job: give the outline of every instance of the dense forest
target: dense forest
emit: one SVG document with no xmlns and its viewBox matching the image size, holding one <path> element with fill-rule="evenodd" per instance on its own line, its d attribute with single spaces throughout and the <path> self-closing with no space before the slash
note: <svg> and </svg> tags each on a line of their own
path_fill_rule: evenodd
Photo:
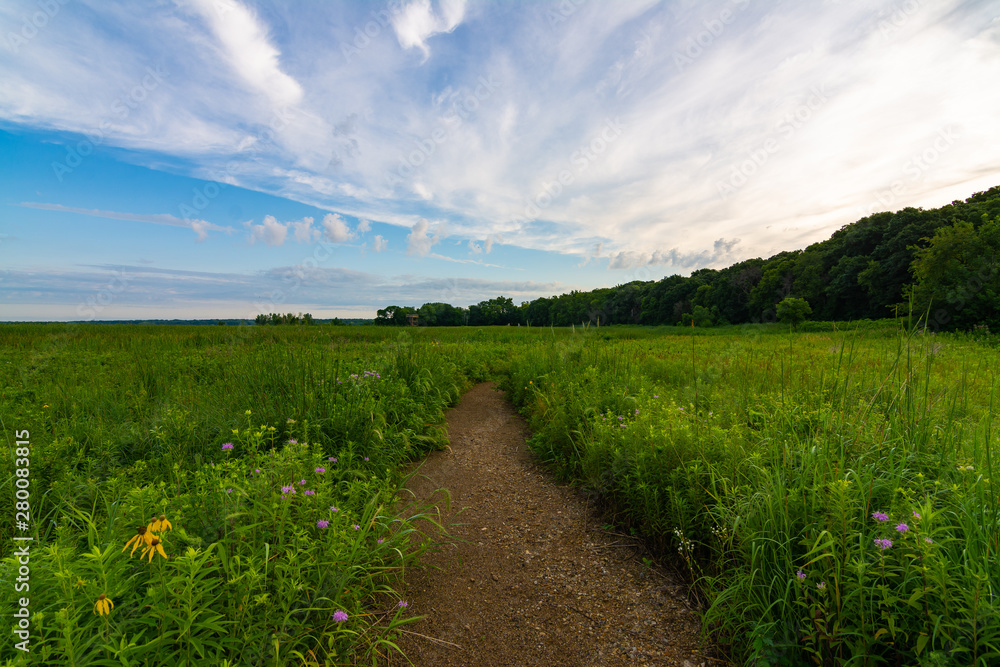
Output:
<svg viewBox="0 0 1000 667">
<path fill-rule="evenodd" d="M 669 275 L 658 281 L 636 281 L 612 287 L 540 298 L 517 305 L 503 296 L 463 308 L 443 303 L 428 303 L 418 308 L 391 306 L 377 311 L 376 325 L 406 325 L 408 314 L 418 314 L 418 324 L 428 326 L 525 324 L 535 326 L 582 324 L 714 325 L 777 321 L 777 305 L 790 296 L 808 301 L 813 319 L 833 321 L 883 318 L 910 313 L 924 318 L 929 329 L 968 329 L 981 324 L 1000 330 L 1000 186 L 936 209 L 906 208 L 896 212 L 879 212 L 842 227 L 826 240 L 799 250 L 782 252 L 767 259 L 748 259 L 722 269 L 701 268 L 689 276 Z"/>
</svg>

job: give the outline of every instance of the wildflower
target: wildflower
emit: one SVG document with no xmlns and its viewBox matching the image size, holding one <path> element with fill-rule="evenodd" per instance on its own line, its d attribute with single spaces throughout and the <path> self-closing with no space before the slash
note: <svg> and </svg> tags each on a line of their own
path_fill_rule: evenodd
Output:
<svg viewBox="0 0 1000 667">
<path fill-rule="evenodd" d="M 292 418 L 288 418 L 287 421 L 287 423 L 295 423 L 296 421 L 296 420 Z"/>
<path fill-rule="evenodd" d="M 261 470 L 259 469 L 255 469 L 255 473 L 258 474 L 262 473 L 261 472 Z"/>
<path fill-rule="evenodd" d="M 317 467 L 314 471 L 314 472 L 322 474 L 323 473 L 325 473 L 325 468 L 321 467 Z"/>
<path fill-rule="evenodd" d="M 137 529 L 137 534 L 130 539 L 122 549 L 122 554 L 131 544 L 132 548 L 132 552 L 130 553 L 130 557 L 133 555 L 135 550 L 142 544 L 148 545 L 153 538 L 153 535 L 148 531 L 147 526 L 139 526 Z"/>
<path fill-rule="evenodd" d="M 289 493 L 293 493 L 295 491 L 293 486 L 287 485 L 281 487 L 281 493 L 284 495 Z"/>
<path fill-rule="evenodd" d="M 50 406 L 47 404 L 43 404 L 42 408 L 45 409 L 43 408 L 47 408 Z"/>
<path fill-rule="evenodd" d="M 400 600 L 397 606 L 400 608 L 404 608 L 408 607 L 408 603 L 404 600 Z"/>
<path fill-rule="evenodd" d="M 298 485 L 304 485 L 306 484 L 306 480 L 305 479 L 301 479 L 298 483 L 300 484 Z"/>
<path fill-rule="evenodd" d="M 875 539 L 874 542 L 877 547 L 881 550 L 885 550 L 892 547 L 892 541 L 888 539 Z"/>
<path fill-rule="evenodd" d="M 317 527 L 323 529 L 327 528 L 329 524 L 330 523 L 326 520 L 320 519 L 322 520 L 317 521 Z"/>
<path fill-rule="evenodd" d="M 923 538 L 926 543 L 933 543 L 933 542 L 932 538 L 928 537 L 925 537 Z"/>
<path fill-rule="evenodd" d="M 364 457 L 363 461 L 367 462 L 369 461 L 369 457 Z"/>
<path fill-rule="evenodd" d="M 333 615 L 333 619 L 338 623 L 344 622 L 344 621 L 348 620 L 348 614 L 342 610 L 337 610 Z"/>
<path fill-rule="evenodd" d="M 336 507 L 331 505 L 330 510 L 332 512 L 337 512 L 340 510 Z"/>
<path fill-rule="evenodd" d="M 252 411 L 248 409 L 248 410 L 245 411 L 245 415 L 248 416 L 250 416 L 252 413 Z"/>
<path fill-rule="evenodd" d="M 147 529 L 155 533 L 160 533 L 173 528 L 171 523 L 167 519 L 164 514 L 160 514 L 158 518 L 154 517 L 151 521 Z"/>
<path fill-rule="evenodd" d="M 230 489 L 229 487 L 226 491 L 227 494 L 231 493 L 232 491 L 231 487 Z"/>
<path fill-rule="evenodd" d="M 654 398 L 659 398 L 659 396 L 655 394 L 654 393 Z"/>
<path fill-rule="evenodd" d="M 298 444 L 298 441 L 295 439 L 289 439 L 288 442 L 288 444 Z"/>
<path fill-rule="evenodd" d="M 225 450 L 232 450 L 233 448 L 233 444 L 229 442 L 222 444 L 222 449 Z"/>
<path fill-rule="evenodd" d="M 921 516 L 918 512 L 914 511 L 912 513 L 914 518 L 919 520 L 921 517 Z"/>
<path fill-rule="evenodd" d="M 94 606 L 94 613 L 98 615 L 108 615 L 114 607 L 114 603 L 104 594 L 100 594 Z"/>
<path fill-rule="evenodd" d="M 303 493 L 305 493 L 305 495 L 310 496 L 315 495 L 315 491 L 313 490 L 307 490 Z"/>
<path fill-rule="evenodd" d="M 384 540 L 380 538 L 377 540 L 377 544 L 381 544 L 385 541 Z"/>
<path fill-rule="evenodd" d="M 907 532 L 909 530 L 908 525 L 904 523 L 899 523 L 895 528 L 898 532 L 903 533 Z"/>
<path fill-rule="evenodd" d="M 803 571 L 799 570 L 796 573 L 797 578 L 801 581 L 806 579 L 808 577 L 807 576 Z"/>
<path fill-rule="evenodd" d="M 155 553 L 159 553 L 164 559 L 168 558 L 163 549 L 162 543 L 159 539 L 154 537 L 139 558 L 145 557 L 148 553 L 149 562 L 151 562 Z"/>
<path fill-rule="evenodd" d="M 360 525 L 354 523 L 353 528 L 356 531 L 360 530 Z"/>
<path fill-rule="evenodd" d="M 328 459 L 327 460 L 335 463 L 339 460 L 335 457 L 328 457 Z"/>
<path fill-rule="evenodd" d="M 826 588 L 826 582 L 820 582 L 818 583 L 817 584 L 817 589 L 821 591 L 825 590 Z"/>
<path fill-rule="evenodd" d="M 885 513 L 878 511 L 872 513 L 872 518 L 878 521 L 883 522 L 888 520 L 890 518 Z"/>
</svg>

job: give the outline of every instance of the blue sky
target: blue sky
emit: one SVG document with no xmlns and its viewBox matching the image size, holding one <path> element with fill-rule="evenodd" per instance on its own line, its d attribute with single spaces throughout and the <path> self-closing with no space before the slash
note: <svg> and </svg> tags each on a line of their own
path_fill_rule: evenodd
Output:
<svg viewBox="0 0 1000 667">
<path fill-rule="evenodd" d="M 0 320 L 47 320 L 252 317 L 259 312 L 309 312 L 318 317 L 369 317 L 380 307 L 442 301 L 464 306 L 501 294 L 520 300 L 659 277 L 804 247 L 868 213 L 911 206 L 936 207 L 1000 183 L 1000 2 L 798 0 L 482 2 L 411 0 L 380 2 L 250 2 L 246 0 L 181 0 L 140 3 L 109 0 L 18 0 L 0 3 Z"/>
</svg>

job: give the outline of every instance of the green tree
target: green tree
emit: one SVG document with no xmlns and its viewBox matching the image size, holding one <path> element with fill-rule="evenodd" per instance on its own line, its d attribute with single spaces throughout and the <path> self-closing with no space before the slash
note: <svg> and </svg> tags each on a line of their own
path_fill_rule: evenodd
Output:
<svg viewBox="0 0 1000 667">
<path fill-rule="evenodd" d="M 805 321 L 812 312 L 810 305 L 805 299 L 789 297 L 787 297 L 777 304 L 777 317 L 782 322 L 791 324 L 792 328 L 796 329 L 801 322 Z"/>
</svg>

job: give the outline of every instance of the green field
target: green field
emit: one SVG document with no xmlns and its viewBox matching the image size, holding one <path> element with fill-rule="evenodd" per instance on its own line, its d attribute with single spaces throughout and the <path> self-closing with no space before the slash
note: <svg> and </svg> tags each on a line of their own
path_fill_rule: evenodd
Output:
<svg viewBox="0 0 1000 667">
<path fill-rule="evenodd" d="M 30 654 L 15 650 L 16 637 L 0 646 L 0 658 L 13 664 L 144 665 L 208 664 L 200 656 L 226 655 L 227 664 L 378 664 L 409 614 L 398 603 L 402 571 L 443 536 L 429 507 L 404 517 L 393 512 L 404 464 L 443 444 L 442 414 L 473 381 L 498 381 L 533 426 L 532 448 L 561 479 L 585 485 L 613 522 L 643 538 L 657 555 L 683 567 L 703 608 L 705 636 L 739 664 L 867 664 L 988 665 L 1000 662 L 998 489 L 993 480 L 995 377 L 1000 357 L 993 340 L 911 332 L 891 321 L 841 328 L 814 322 L 810 332 L 791 334 L 777 324 L 700 330 L 665 328 L 528 328 L 218 327 L 115 325 L 0 325 L 5 510 L 0 515 L 5 536 L 30 536 Z M 1 540 L 0 597 L 12 614 L 19 606 L 17 542 Z M 15 524 L 19 488 L 31 513 L 27 532 Z M 31 445 L 15 444 L 23 430 Z"/>
</svg>

